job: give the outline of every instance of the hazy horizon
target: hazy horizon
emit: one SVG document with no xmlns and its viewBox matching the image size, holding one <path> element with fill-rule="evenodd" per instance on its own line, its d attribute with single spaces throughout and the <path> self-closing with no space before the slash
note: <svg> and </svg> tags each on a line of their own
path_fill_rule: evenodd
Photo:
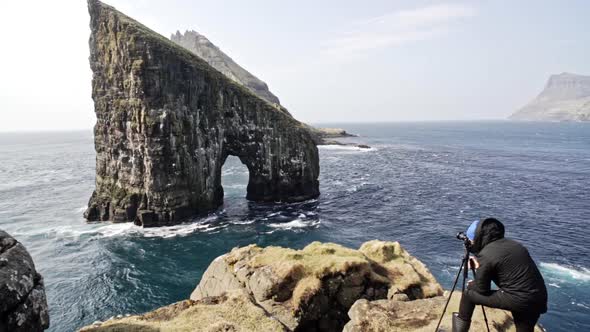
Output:
<svg viewBox="0 0 590 332">
<path fill-rule="evenodd" d="M 565 4 L 555 1 L 524 1 L 517 3 L 505 1 L 372 1 L 369 5 L 352 2 L 328 1 L 318 4 L 308 0 L 292 3 L 241 2 L 237 1 L 215 2 L 179 0 L 111 0 L 106 2 L 166 37 L 177 31 L 195 30 L 204 35 L 243 67 L 268 84 L 270 89 L 298 120 L 310 123 L 344 123 L 501 120 L 537 96 L 551 74 L 570 72 L 582 75 L 590 74 L 590 37 L 584 33 L 590 25 L 584 16 L 590 9 L 590 2 L 572 1 Z M 91 73 L 88 62 L 89 18 L 85 1 L 66 0 L 58 2 L 35 1 L 0 4 L 0 28 L 6 49 L 0 55 L 0 62 L 5 66 L 0 83 L 0 132 L 28 131 L 89 130 L 96 122 L 91 97 Z"/>
</svg>

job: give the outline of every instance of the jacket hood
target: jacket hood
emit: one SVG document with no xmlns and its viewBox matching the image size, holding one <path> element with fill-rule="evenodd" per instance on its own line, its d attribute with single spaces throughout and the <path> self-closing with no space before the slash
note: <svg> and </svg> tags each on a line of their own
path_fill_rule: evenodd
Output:
<svg viewBox="0 0 590 332">
<path fill-rule="evenodd" d="M 480 252 L 484 247 L 490 243 L 500 239 L 504 238 L 505 231 L 504 226 L 500 221 L 494 218 L 487 218 L 481 220 L 477 226 L 475 233 L 475 238 L 473 244 L 470 248 L 470 252 L 476 253 Z"/>
</svg>

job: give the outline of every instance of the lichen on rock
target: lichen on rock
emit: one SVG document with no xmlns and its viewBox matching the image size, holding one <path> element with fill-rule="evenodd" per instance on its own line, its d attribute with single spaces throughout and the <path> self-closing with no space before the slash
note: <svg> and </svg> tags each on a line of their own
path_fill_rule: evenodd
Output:
<svg viewBox="0 0 590 332">
<path fill-rule="evenodd" d="M 409 254 L 396 242 L 372 241 L 364 244 L 358 251 L 337 244 L 315 242 L 299 250 L 271 246 L 263 248 L 253 245 L 236 249 L 214 260 L 203 276 L 191 297 L 194 301 L 212 296 L 219 296 L 229 289 L 241 289 L 252 295 L 254 301 L 291 330 L 296 331 L 316 330 L 321 331 L 339 331 L 348 320 L 347 312 L 354 302 L 360 299 L 384 299 L 402 294 L 409 299 L 432 297 L 442 294 L 442 289 L 433 276 L 423 264 Z"/>
<path fill-rule="evenodd" d="M 280 322 L 268 316 L 264 310 L 254 304 L 245 292 L 238 290 L 233 290 L 218 296 L 196 301 L 190 300 L 181 301 L 145 314 L 121 318 L 114 318 L 82 328 L 80 332 L 115 332 L 119 331 L 154 332 L 200 331 L 205 332 L 255 332 L 286 331 Z"/>
<path fill-rule="evenodd" d="M 96 0 L 88 0 L 91 21 L 90 62 L 93 73 L 92 93 L 97 121 L 94 130 L 96 155 L 96 187 L 84 216 L 91 221 L 136 221 L 145 226 L 157 226 L 178 222 L 190 216 L 211 210 L 222 204 L 221 168 L 229 155 L 238 156 L 250 172 L 246 198 L 257 201 L 299 201 L 317 197 L 319 193 L 319 157 L 312 136 L 306 127 L 281 108 L 272 105 L 226 77 L 197 56 L 114 9 Z"/>
</svg>

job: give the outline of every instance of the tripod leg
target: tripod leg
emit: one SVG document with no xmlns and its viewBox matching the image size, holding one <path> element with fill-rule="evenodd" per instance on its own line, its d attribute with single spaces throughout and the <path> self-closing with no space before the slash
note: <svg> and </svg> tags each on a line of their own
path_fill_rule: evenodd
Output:
<svg viewBox="0 0 590 332">
<path fill-rule="evenodd" d="M 482 304 L 481 306 L 483 315 L 487 330 L 487 332 L 490 332 L 489 324 L 488 321 L 484 306 Z"/>
<path fill-rule="evenodd" d="M 468 266 L 469 252 L 467 247 L 465 247 L 464 255 L 459 269 L 458 271 L 452 288 L 446 303 L 444 307 L 439 320 L 436 327 L 435 332 L 438 332 L 439 328 L 452 296 L 457 284 L 462 271 L 463 271 L 463 290 L 464 292 L 465 284 L 468 272 Z"/>
<path fill-rule="evenodd" d="M 451 299 L 454 291 L 458 282 L 460 276 L 463 269 L 463 268 L 467 269 L 467 266 L 465 266 L 467 260 L 463 259 L 458 272 L 457 273 L 454 283 L 446 303 L 444 307 L 439 320 L 436 327 L 435 332 L 438 332 L 441 323 L 448 306 Z"/>
</svg>

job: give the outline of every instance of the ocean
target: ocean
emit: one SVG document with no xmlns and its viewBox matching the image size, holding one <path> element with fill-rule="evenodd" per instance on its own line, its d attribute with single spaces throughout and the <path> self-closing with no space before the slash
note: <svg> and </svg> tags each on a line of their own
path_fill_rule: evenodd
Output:
<svg viewBox="0 0 590 332">
<path fill-rule="evenodd" d="M 0 133 L 0 228 L 10 233 L 27 247 L 45 281 L 51 320 L 50 331 L 71 331 L 93 322 L 121 314 L 142 313 L 189 297 L 209 263 L 216 257 L 236 247 L 252 243 L 300 248 L 313 241 L 334 242 L 355 248 L 372 239 L 399 241 L 408 251 L 426 264 L 445 288 L 451 287 L 462 256 L 462 243 L 455 238 L 456 233 L 465 229 L 475 219 L 492 215 L 506 224 L 507 236 L 523 242 L 539 265 L 549 289 L 549 312 L 541 317 L 541 323 L 550 331 L 590 331 L 590 223 L 590 123 L 526 123 L 490 122 L 442 122 L 367 124 L 321 124 L 342 127 L 361 136 L 345 140 L 371 145 L 369 150 L 337 146 L 320 146 L 321 173 L 320 182 L 321 195 L 318 199 L 295 204 L 254 204 L 245 199 L 248 170 L 235 158 L 229 158 L 223 168 L 224 206 L 209 215 L 178 226 L 146 229 L 129 224 L 87 224 L 81 216 L 94 187 L 94 152 L 92 132 Z"/>
</svg>

